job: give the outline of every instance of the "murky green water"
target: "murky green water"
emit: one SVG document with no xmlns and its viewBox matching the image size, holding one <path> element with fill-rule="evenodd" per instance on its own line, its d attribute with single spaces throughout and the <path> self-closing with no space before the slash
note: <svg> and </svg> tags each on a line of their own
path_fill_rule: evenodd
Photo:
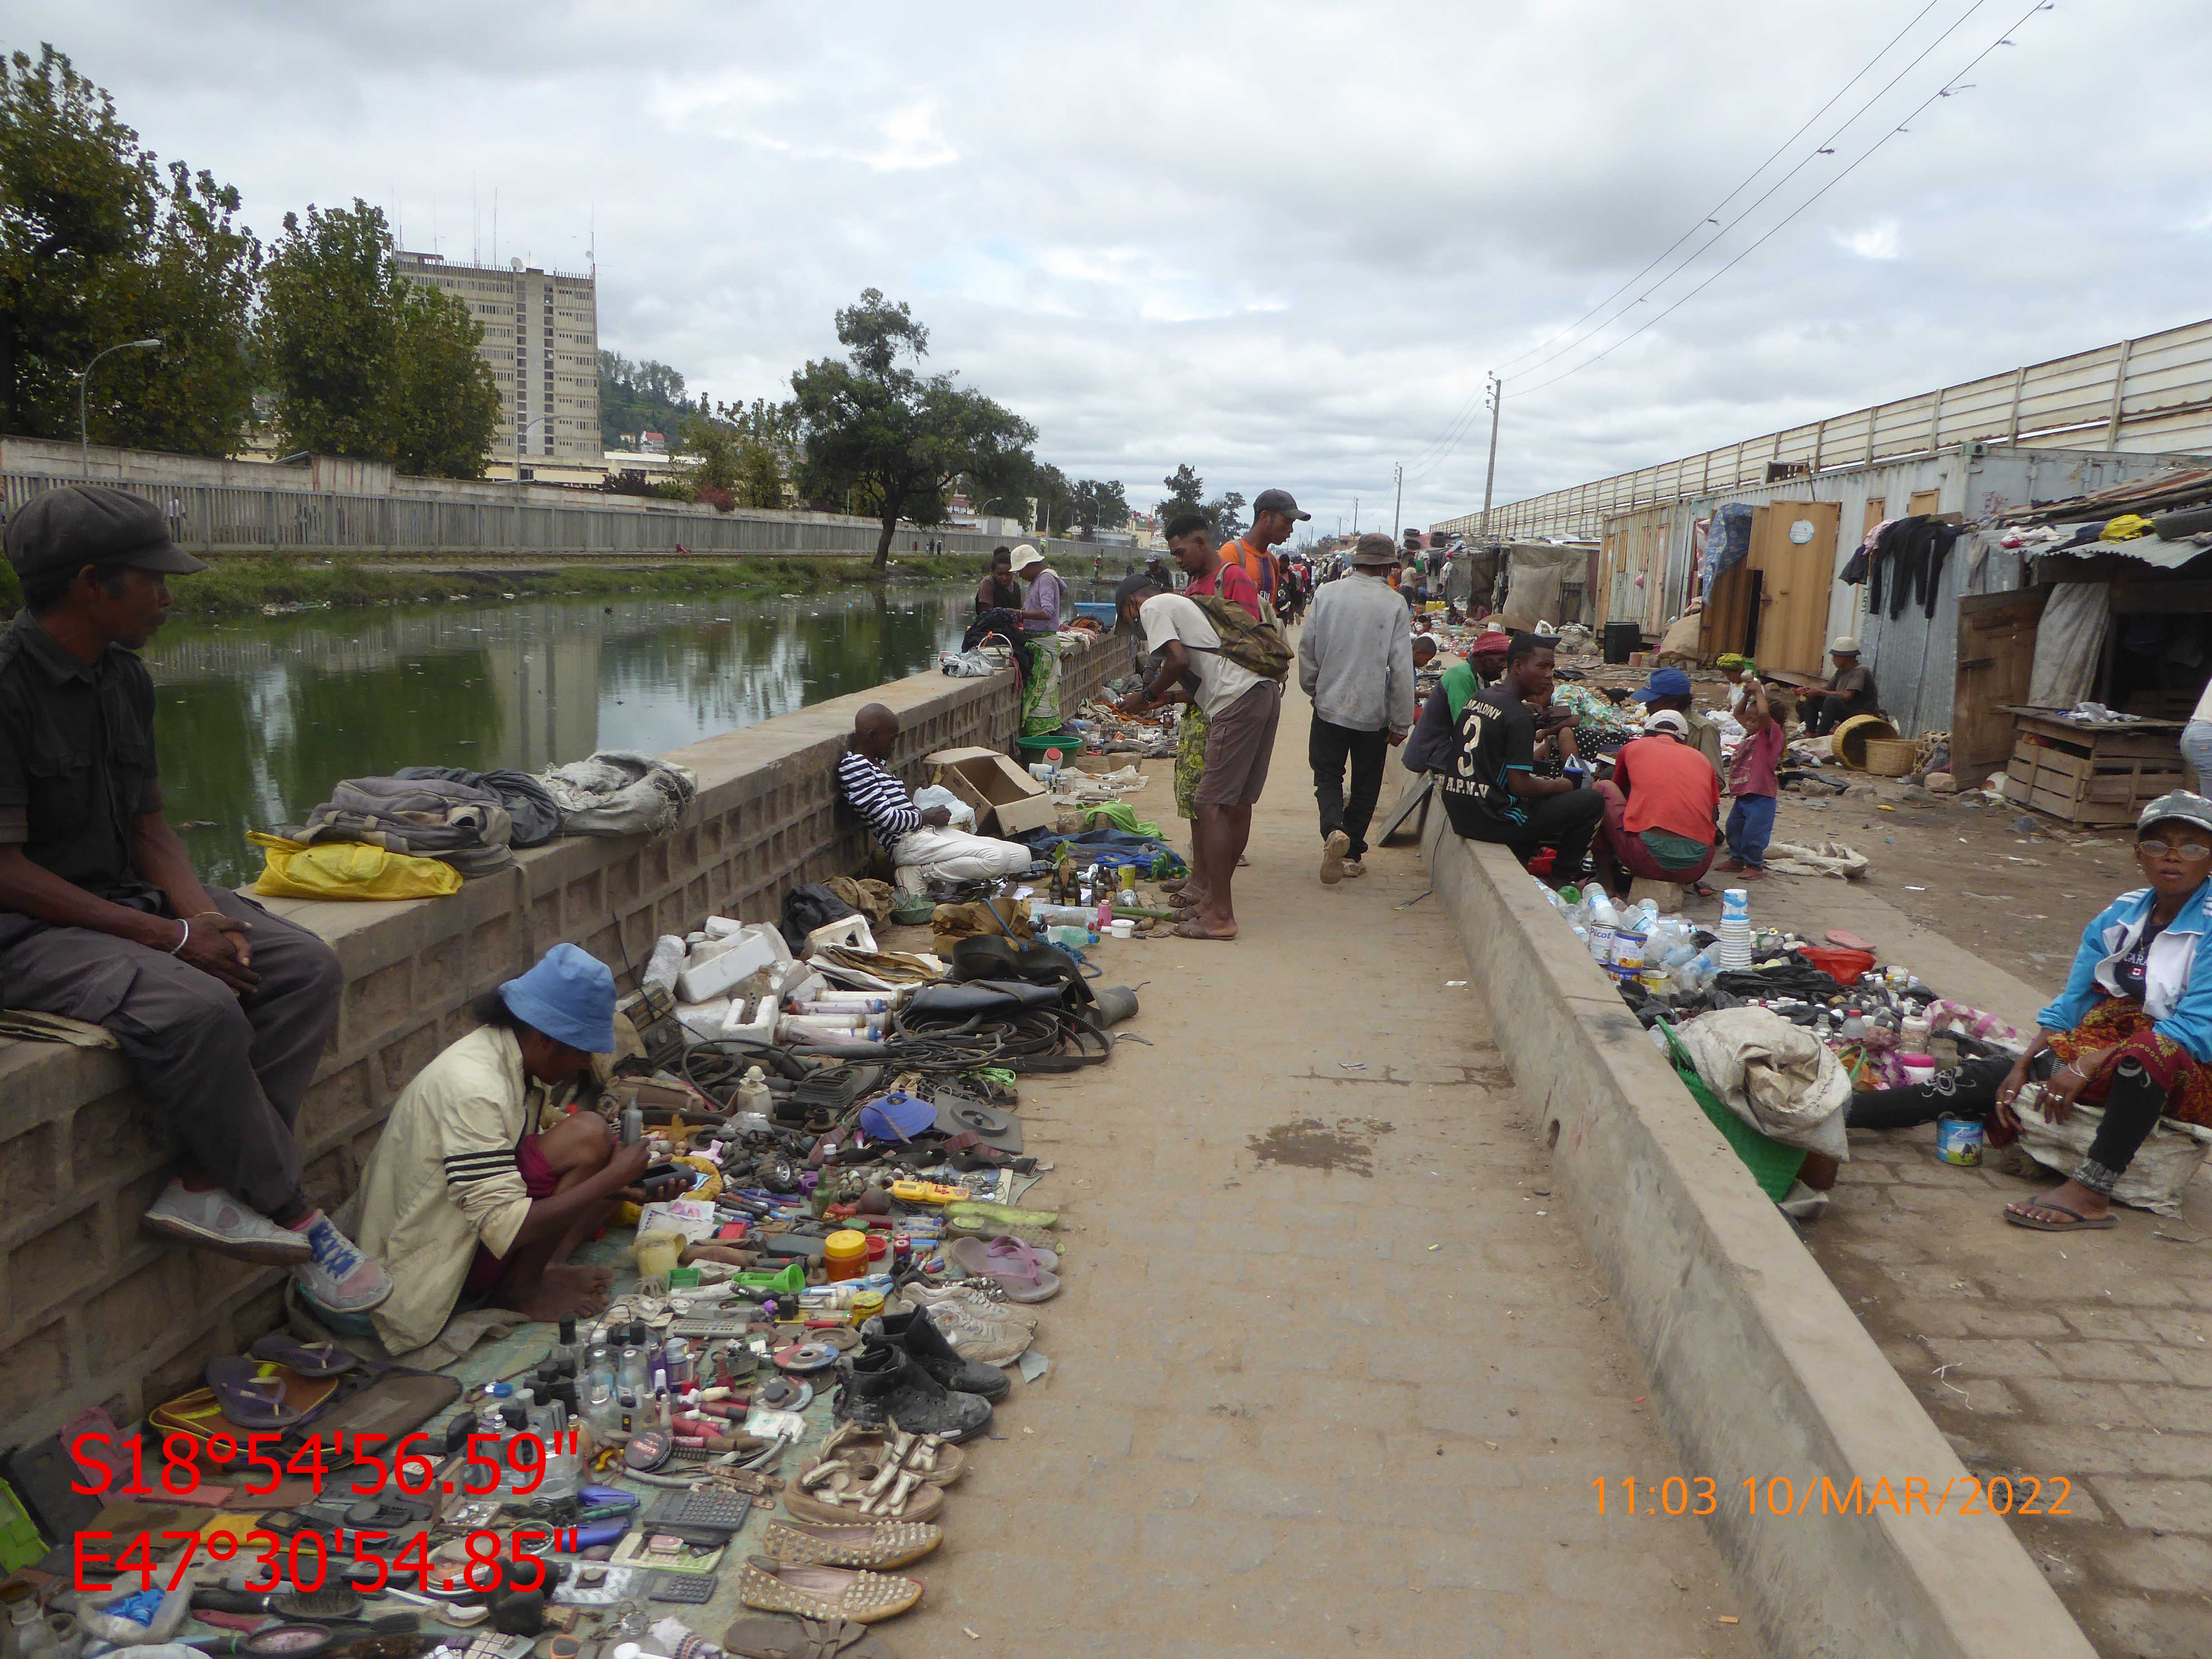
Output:
<svg viewBox="0 0 2212 1659">
<path fill-rule="evenodd" d="M 157 688 L 157 736 L 167 805 L 204 878 L 243 884 L 260 872 L 261 854 L 242 840 L 245 830 L 298 822 L 343 777 L 383 775 L 410 763 L 537 770 L 605 748 L 658 752 L 926 668 L 963 631 L 971 587 L 791 599 L 516 601 L 500 605 L 318 611 L 287 617 L 170 623 L 144 653 Z"/>
</svg>

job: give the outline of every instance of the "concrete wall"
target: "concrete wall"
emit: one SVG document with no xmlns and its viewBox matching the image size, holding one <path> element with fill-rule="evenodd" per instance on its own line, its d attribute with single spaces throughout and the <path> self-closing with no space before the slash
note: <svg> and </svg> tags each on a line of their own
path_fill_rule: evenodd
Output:
<svg viewBox="0 0 2212 1659">
<path fill-rule="evenodd" d="M 172 538 L 196 553 L 236 556 L 277 552 L 376 556 L 873 556 L 880 528 L 874 519 L 747 507 L 724 514 L 682 503 L 542 484 L 420 478 L 395 475 L 389 465 L 319 456 L 298 465 L 197 458 L 94 446 L 88 469 L 76 446 L 47 440 L 0 436 L 0 504 L 11 512 L 40 490 L 84 479 L 129 490 L 155 502 L 170 521 Z M 892 556 L 925 554 L 934 541 L 947 553 L 986 556 L 994 546 L 1027 539 L 1040 547 L 1066 576 L 1086 575 L 1102 550 L 1117 574 L 1133 553 L 1060 538 L 1014 537 L 902 525 L 893 540 Z"/>
<path fill-rule="evenodd" d="M 1762 1651 L 1783 1659 L 1850 1655 L 2003 1659 L 2027 1654 L 2086 1659 L 2094 1650 L 2025 1550 L 1988 1510 L 1966 1514 L 1966 1469 L 1851 1310 L 1654 1047 L 1611 985 L 1505 848 L 1462 840 L 1432 806 L 1423 841 L 1434 885 L 1488 1002 L 1502 1051 L 1554 1159 L 1554 1186 L 1596 1260 L 1637 1349 L 1686 1478 L 1711 1480 L 1714 1508 L 1705 1524 L 1732 1572 Z M 1877 1492 L 1887 1501 L 1863 1508 L 1848 1496 Z"/>
<path fill-rule="evenodd" d="M 270 902 L 270 908 L 323 933 L 338 953 L 347 981 L 338 1033 L 305 1103 L 300 1125 L 312 1198 L 331 1206 L 350 1195 L 396 1094 L 422 1064 L 468 1028 L 467 1004 L 563 939 L 582 945 L 611 966 L 626 987 L 658 933 L 689 931 L 711 913 L 773 920 L 791 887 L 859 868 L 866 854 L 864 835 L 835 795 L 831 769 L 860 704 L 880 700 L 900 712 L 903 729 L 895 764 L 916 782 L 921 756 L 945 745 L 1007 744 L 1019 723 L 1012 675 L 960 680 L 927 672 L 694 744 L 672 757 L 698 772 L 701 795 L 678 830 L 665 838 L 564 839 L 520 855 L 517 869 L 471 883 L 451 898 L 402 904 Z M 199 1382 L 202 1366 L 281 1324 L 282 1273 L 166 1244 L 141 1230 L 138 1218 L 167 1178 L 171 1152 L 114 1053 L 0 1042 L 0 1446 L 43 1437 L 84 1407 L 103 1402 L 119 1423 Z M 1124 667 L 1124 653 L 1109 641 L 1066 658 L 1066 696 L 1084 699 Z"/>
</svg>

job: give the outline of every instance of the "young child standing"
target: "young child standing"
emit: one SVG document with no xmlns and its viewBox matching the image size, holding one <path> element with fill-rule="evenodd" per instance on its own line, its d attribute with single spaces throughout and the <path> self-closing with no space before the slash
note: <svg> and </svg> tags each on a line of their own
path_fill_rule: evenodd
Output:
<svg viewBox="0 0 2212 1659">
<path fill-rule="evenodd" d="M 1729 766 L 1729 785 L 1734 801 L 1724 830 L 1730 857 L 1720 868 L 1750 881 L 1762 878 L 1776 815 L 1778 786 L 1775 769 L 1785 741 L 1784 730 L 1770 708 L 1763 684 L 1747 672 L 1737 688 L 1743 693 L 1735 715 L 1746 731 Z"/>
</svg>

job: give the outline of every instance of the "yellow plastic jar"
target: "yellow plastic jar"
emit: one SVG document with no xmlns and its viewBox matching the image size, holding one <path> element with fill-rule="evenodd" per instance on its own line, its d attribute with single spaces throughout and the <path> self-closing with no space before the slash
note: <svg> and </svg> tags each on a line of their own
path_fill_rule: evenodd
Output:
<svg viewBox="0 0 2212 1659">
<path fill-rule="evenodd" d="M 862 1231 L 848 1229 L 831 1233 L 824 1242 L 823 1258 L 828 1280 L 834 1282 L 860 1277 L 866 1272 L 867 1257 L 866 1236 Z"/>
</svg>

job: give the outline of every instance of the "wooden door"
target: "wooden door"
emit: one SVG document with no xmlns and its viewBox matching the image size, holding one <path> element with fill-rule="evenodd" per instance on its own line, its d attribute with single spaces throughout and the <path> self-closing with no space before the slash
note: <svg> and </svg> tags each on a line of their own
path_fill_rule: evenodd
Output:
<svg viewBox="0 0 2212 1659">
<path fill-rule="evenodd" d="M 1938 514 L 1940 510 L 1940 489 L 1912 491 L 1909 498 L 1906 516 Z"/>
<path fill-rule="evenodd" d="M 1754 515 L 1748 562 L 1761 572 L 1758 660 L 1763 671 L 1820 678 L 1825 658 L 1826 638 L 1841 508 L 1836 502 L 1776 501 L 1758 508 Z M 1791 538 L 1794 526 L 1810 526 L 1802 542 Z"/>
<path fill-rule="evenodd" d="M 1959 601 L 1956 684 L 1952 726 L 1952 770 L 1962 787 L 2006 765 L 2014 745 L 2014 717 L 2004 706 L 2027 702 L 2038 628 L 2050 589 L 2032 588 L 2007 592 L 1961 596 Z"/>
</svg>

